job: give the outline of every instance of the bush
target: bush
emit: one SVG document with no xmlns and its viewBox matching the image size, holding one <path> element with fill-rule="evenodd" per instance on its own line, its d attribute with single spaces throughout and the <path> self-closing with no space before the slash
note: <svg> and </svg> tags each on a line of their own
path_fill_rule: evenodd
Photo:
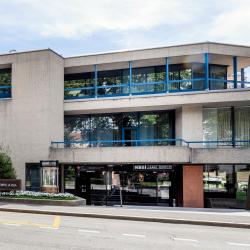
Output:
<svg viewBox="0 0 250 250">
<path fill-rule="evenodd" d="M 16 178 L 16 174 L 15 170 L 12 165 L 12 162 L 10 157 L 6 152 L 0 151 L 0 179 L 14 179 Z"/>
<path fill-rule="evenodd" d="M 72 194 L 66 193 L 45 193 L 41 192 L 25 191 L 18 191 L 16 192 L 0 192 L 0 200 L 1 198 L 1 197 L 19 199 L 34 199 L 51 200 L 75 200 L 78 198 Z"/>
</svg>

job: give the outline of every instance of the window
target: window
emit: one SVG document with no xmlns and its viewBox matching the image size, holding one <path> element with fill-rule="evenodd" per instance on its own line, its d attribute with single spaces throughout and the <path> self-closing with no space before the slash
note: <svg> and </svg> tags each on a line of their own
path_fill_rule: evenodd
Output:
<svg viewBox="0 0 250 250">
<path fill-rule="evenodd" d="M 214 147 L 219 146 L 217 145 L 224 146 L 228 145 L 235 146 L 250 146 L 250 107 L 227 107 L 223 108 L 205 108 L 203 111 L 203 141 L 215 141 L 210 143 L 206 143 L 205 146 Z"/>
<path fill-rule="evenodd" d="M 233 166 L 231 165 L 205 165 L 204 168 L 203 176 L 204 190 L 206 192 L 214 192 L 229 193 L 233 194 L 235 191 L 233 168 Z"/>
<path fill-rule="evenodd" d="M 250 107 L 235 107 L 235 133 L 236 145 L 241 146 L 250 146 Z"/>
<path fill-rule="evenodd" d="M 210 80 L 210 89 L 213 90 L 222 89 L 226 89 L 227 87 L 227 82 L 224 81 L 227 80 L 227 66 L 221 65 L 211 65 L 209 66 L 210 78 L 214 79 L 216 80 Z"/>
<path fill-rule="evenodd" d="M 204 73 L 204 64 L 200 63 L 189 63 L 185 64 L 175 64 L 169 65 L 169 80 L 175 82 L 171 82 L 170 85 L 169 89 L 172 90 L 192 90 L 190 89 L 199 90 L 203 90 L 204 88 L 204 80 L 197 80 L 200 78 L 204 78 L 205 74 Z M 194 78 L 194 81 L 190 81 L 193 80 Z M 181 81 L 176 81 L 179 80 Z"/>
<path fill-rule="evenodd" d="M 42 187 L 57 187 L 58 185 L 58 168 L 56 167 L 42 167 Z"/>
<path fill-rule="evenodd" d="M 76 168 L 73 166 L 64 166 L 64 183 L 65 191 L 68 191 L 75 190 L 76 178 Z"/>
<path fill-rule="evenodd" d="M 39 164 L 27 164 L 26 167 L 26 183 L 25 181 L 26 190 L 33 191 L 40 191 L 40 168 Z"/>
<path fill-rule="evenodd" d="M 215 141 L 208 144 L 206 142 L 205 146 L 214 147 L 218 146 L 219 145 L 232 145 L 232 121 L 231 108 L 205 108 L 203 111 L 203 140 L 206 141 Z"/>
<path fill-rule="evenodd" d="M 80 147 L 97 146 L 122 146 L 122 139 L 127 140 L 141 140 L 164 139 L 174 139 L 175 135 L 174 128 L 175 120 L 174 115 L 174 111 L 154 111 L 150 112 L 118 113 L 110 114 L 83 115 L 73 116 L 65 116 L 65 141 L 68 142 L 68 146 Z M 140 142 L 140 145 L 168 145 L 170 142 L 164 142 Z M 71 141 L 81 141 L 81 143 L 75 143 Z"/>
<path fill-rule="evenodd" d="M 207 197 L 211 197 L 220 198 L 227 197 L 234 198 L 238 200 L 246 200 L 247 194 L 248 179 L 250 174 L 250 165 L 204 165 L 203 178 L 204 191 Z"/>
<path fill-rule="evenodd" d="M 6 68 L 8 69 L 0 69 L 0 98 L 10 98 L 11 96 L 11 68 Z"/>
<path fill-rule="evenodd" d="M 64 83 L 65 91 L 64 96 L 65 94 L 65 99 L 76 98 L 81 98 L 94 96 L 94 81 L 95 83 L 94 77 L 94 73 L 79 73 L 77 74 L 65 74 L 64 79 Z M 81 88 L 86 88 L 84 89 L 79 89 Z M 78 89 L 73 89 L 76 88 Z"/>
</svg>

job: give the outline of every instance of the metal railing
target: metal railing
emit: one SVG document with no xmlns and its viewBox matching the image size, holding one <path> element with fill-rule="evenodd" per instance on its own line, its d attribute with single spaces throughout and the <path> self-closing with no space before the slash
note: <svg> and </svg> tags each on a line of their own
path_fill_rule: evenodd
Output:
<svg viewBox="0 0 250 250">
<path fill-rule="evenodd" d="M 208 78 L 209 86 L 205 86 L 206 78 L 196 78 L 194 79 L 180 79 L 165 81 L 138 83 L 133 82 L 99 86 L 94 85 L 86 87 L 66 88 L 64 89 L 65 93 L 64 96 L 65 100 L 71 99 L 94 98 L 102 98 L 116 96 L 121 96 L 149 94 L 156 94 L 176 92 L 186 92 L 210 90 L 230 89 L 234 88 L 235 81 L 233 80 L 222 79 L 214 78 Z M 250 88 L 250 82 L 242 81 L 237 81 L 237 89 L 243 89 Z M 214 89 L 212 85 L 217 82 L 218 83 L 225 83 L 225 87 Z M 185 83 L 189 84 L 185 86 L 181 85 Z M 198 86 L 195 86 L 195 83 L 198 83 Z M 71 94 L 66 92 L 73 92 Z"/>
<path fill-rule="evenodd" d="M 100 147 L 109 147 L 130 146 L 184 146 L 192 148 L 193 147 L 206 148 L 221 147 L 225 148 L 226 147 L 250 147 L 250 140 L 223 140 L 193 141 L 189 141 L 179 138 L 174 139 L 148 139 L 126 140 L 94 140 L 90 141 L 88 140 L 80 140 L 54 141 L 51 142 L 51 146 L 54 148 L 77 148 Z"/>
</svg>

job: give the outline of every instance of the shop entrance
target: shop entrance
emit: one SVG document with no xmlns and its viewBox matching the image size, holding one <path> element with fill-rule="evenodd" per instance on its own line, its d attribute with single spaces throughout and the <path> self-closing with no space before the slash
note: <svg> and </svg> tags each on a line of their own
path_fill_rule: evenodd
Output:
<svg viewBox="0 0 250 250">
<path fill-rule="evenodd" d="M 122 203 L 125 205 L 150 205 L 171 206 L 175 197 L 174 190 L 175 173 L 171 165 L 148 165 L 152 168 L 148 168 L 147 165 L 128 165 L 126 166 L 100 167 L 86 166 L 82 167 L 78 172 L 76 176 L 76 193 L 77 195 L 86 199 L 88 205 L 120 205 L 121 197 L 122 194 Z M 153 169 L 157 167 L 159 169 Z"/>
</svg>

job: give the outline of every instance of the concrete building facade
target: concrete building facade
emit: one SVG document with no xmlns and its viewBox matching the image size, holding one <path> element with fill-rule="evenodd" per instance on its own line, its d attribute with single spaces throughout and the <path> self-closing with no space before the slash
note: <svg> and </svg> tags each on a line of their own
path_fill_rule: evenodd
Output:
<svg viewBox="0 0 250 250">
<path fill-rule="evenodd" d="M 72 192 L 87 199 L 88 204 L 112 205 L 118 203 L 121 192 L 125 204 L 145 204 L 169 206 L 170 205 L 200 207 L 208 206 L 211 199 L 245 200 L 246 183 L 250 172 L 250 86 L 250 47 L 206 42 L 204 43 L 119 52 L 64 58 L 50 49 L 0 55 L 0 143 L 10 154 L 18 176 L 22 181 L 23 189 L 54 192 Z"/>
</svg>

